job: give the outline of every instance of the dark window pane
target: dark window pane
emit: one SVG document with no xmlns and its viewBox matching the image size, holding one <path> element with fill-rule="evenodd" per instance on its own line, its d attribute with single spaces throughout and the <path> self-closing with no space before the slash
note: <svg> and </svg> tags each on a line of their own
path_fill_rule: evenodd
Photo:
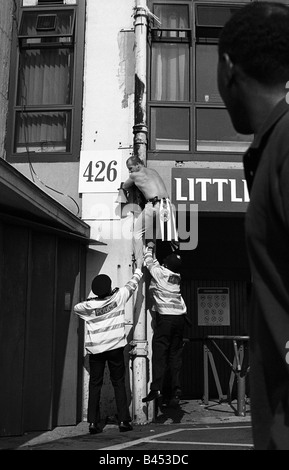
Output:
<svg viewBox="0 0 289 470">
<path fill-rule="evenodd" d="M 196 5 L 196 22 L 198 26 L 223 26 L 230 19 L 231 15 L 240 9 L 240 6 L 229 5 L 227 6 L 215 5 L 217 6 L 207 5 Z"/>
<path fill-rule="evenodd" d="M 16 117 L 16 128 L 15 151 L 19 153 L 33 152 L 37 153 L 50 152 L 66 152 L 70 151 L 70 139 L 69 134 L 71 115 L 70 117 L 71 112 L 60 112 L 53 111 L 44 113 L 36 112 L 17 112 Z"/>
<path fill-rule="evenodd" d="M 189 129 L 190 125 L 189 112 L 189 108 L 158 108 L 151 108 L 151 150 L 165 150 L 169 151 L 173 150 L 184 151 L 188 151 L 190 147 L 189 136 Z"/>
<path fill-rule="evenodd" d="M 158 4 L 154 6 L 154 14 L 157 16 L 161 23 L 159 27 L 161 29 L 172 29 L 172 30 L 189 28 L 189 10 L 187 5 L 162 5 Z M 168 32 L 162 32 L 162 37 L 181 37 L 176 31 Z"/>
<path fill-rule="evenodd" d="M 65 49 L 35 49 L 23 51 L 20 58 L 21 64 L 19 74 L 19 78 L 17 100 L 17 105 L 45 105 L 70 104 L 72 101 L 72 83 L 73 55 L 72 51 Z"/>
<path fill-rule="evenodd" d="M 232 5 L 227 5 L 196 5 L 196 36 L 199 40 L 203 40 L 207 38 L 213 39 L 216 41 L 220 34 L 222 28 L 227 21 L 231 16 L 234 13 L 240 8 L 240 6 Z"/>
<path fill-rule="evenodd" d="M 200 102 L 214 103 L 215 102 L 222 102 L 221 96 L 219 94 L 217 83 L 217 74 L 218 52 L 218 45 L 201 44 L 203 45 L 198 44 L 196 47 L 196 100 Z"/>
<path fill-rule="evenodd" d="M 189 62 L 189 46 L 185 44 L 154 43 L 152 46 L 151 82 L 151 100 L 174 101 L 185 101 L 189 100 L 189 71 L 190 67 Z"/>
<path fill-rule="evenodd" d="M 243 152 L 247 149 L 252 140 L 252 136 L 238 134 L 234 129 L 228 113 L 226 109 L 217 109 L 199 108 L 196 112 L 197 151 Z"/>
</svg>

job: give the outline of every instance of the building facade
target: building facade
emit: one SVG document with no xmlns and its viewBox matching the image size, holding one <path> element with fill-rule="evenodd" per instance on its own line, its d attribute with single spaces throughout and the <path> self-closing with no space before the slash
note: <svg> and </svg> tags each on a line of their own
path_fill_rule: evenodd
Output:
<svg viewBox="0 0 289 470">
<path fill-rule="evenodd" d="M 0 327 L 0 374 L 1 378 L 0 407 L 0 436 L 20 435 L 30 430 L 40 431 L 64 424 L 75 424 L 82 419 L 82 374 L 83 330 L 71 313 L 72 305 L 84 294 L 86 263 L 86 250 L 88 245 L 97 242 L 90 239 L 90 227 L 67 208 L 44 191 L 7 161 L 10 153 L 6 153 L 9 127 L 8 111 L 10 96 L 11 63 L 15 69 L 13 57 L 13 27 L 17 20 L 17 6 L 14 1 L 2 0 L 0 4 L 1 75 L 0 162 L 0 300 L 1 304 Z"/>
<path fill-rule="evenodd" d="M 147 166 L 156 169 L 163 178 L 175 206 L 184 264 L 182 289 L 191 323 L 185 334 L 183 377 L 183 393 L 186 398 L 202 398 L 204 392 L 203 373 L 203 342 L 207 335 L 247 335 L 247 302 L 250 289 L 250 278 L 244 239 L 244 216 L 249 198 L 243 174 L 242 156 L 253 137 L 236 134 L 217 88 L 217 43 L 222 27 L 232 13 L 246 2 L 187 0 L 13 0 L 4 4 L 9 5 L 13 20 L 7 35 L 7 58 L 11 54 L 10 69 L 6 71 L 7 113 L 6 127 L 2 126 L 3 158 L 28 180 L 90 228 L 89 238 L 96 242 L 87 244 L 85 275 L 81 277 L 87 295 L 93 277 L 100 272 L 109 274 L 115 286 L 123 285 L 133 273 L 132 241 L 133 211 L 118 201 L 118 187 L 127 178 L 126 159 L 135 153 L 145 160 Z M 147 394 L 151 377 L 151 319 L 147 301 L 146 278 L 137 294 L 127 306 L 128 364 L 127 384 L 133 421 L 144 424 L 154 418 L 153 403 L 144 409 L 140 399 Z M 112 388 L 106 375 L 102 404 L 103 417 L 114 414 L 115 407 Z M 86 418 L 87 390 L 89 373 L 87 358 L 83 350 L 83 387 L 82 418 Z M 228 365 L 216 358 L 221 383 L 226 387 L 230 377 Z M 158 254 L 160 259 L 168 247 L 158 242 Z M 232 358 L 231 344 L 225 342 L 224 351 Z M 212 394 L 217 394 L 214 381 L 210 376 Z"/>
</svg>

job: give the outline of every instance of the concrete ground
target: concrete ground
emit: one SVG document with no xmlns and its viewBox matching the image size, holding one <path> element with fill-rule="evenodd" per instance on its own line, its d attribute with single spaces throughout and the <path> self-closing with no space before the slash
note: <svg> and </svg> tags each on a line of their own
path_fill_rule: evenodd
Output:
<svg viewBox="0 0 289 470">
<path fill-rule="evenodd" d="M 68 426 L 58 427 L 50 431 L 40 432 L 29 432 L 22 436 L 8 437 L 0 437 L 0 450 L 103 450 L 142 449 L 146 448 L 161 449 L 165 448 L 170 449 L 174 443 L 174 449 L 190 448 L 197 445 L 195 441 L 205 434 L 200 430 L 227 430 L 225 437 L 222 437 L 223 447 L 227 449 L 237 449 L 252 450 L 250 406 L 247 402 L 245 416 L 237 416 L 237 404 L 234 400 L 231 405 L 227 403 L 218 403 L 218 401 L 211 401 L 205 406 L 201 400 L 182 400 L 177 408 L 160 408 L 155 422 L 142 425 L 133 424 L 133 431 L 120 433 L 117 424 L 106 424 L 101 434 L 89 435 L 87 422 L 82 422 L 75 426 Z M 220 431 L 211 438 L 217 447 L 221 445 L 217 442 L 220 438 Z M 169 437 L 179 438 L 179 442 L 171 442 Z M 232 440 L 236 444 L 230 443 L 234 433 L 240 433 Z M 190 445 L 188 439 L 194 439 L 194 444 Z"/>
</svg>

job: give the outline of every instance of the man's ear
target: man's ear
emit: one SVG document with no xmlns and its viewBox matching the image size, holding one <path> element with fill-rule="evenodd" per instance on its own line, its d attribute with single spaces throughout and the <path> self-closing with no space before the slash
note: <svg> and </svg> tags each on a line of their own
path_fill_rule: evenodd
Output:
<svg viewBox="0 0 289 470">
<path fill-rule="evenodd" d="M 221 58 L 221 60 L 224 72 L 224 78 L 225 76 L 227 86 L 231 85 L 235 78 L 235 67 L 230 57 L 227 53 L 224 53 Z"/>
</svg>

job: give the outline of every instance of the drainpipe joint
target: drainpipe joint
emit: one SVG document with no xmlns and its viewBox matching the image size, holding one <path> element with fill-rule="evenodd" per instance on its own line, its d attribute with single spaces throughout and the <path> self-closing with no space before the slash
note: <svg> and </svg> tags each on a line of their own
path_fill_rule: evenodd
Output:
<svg viewBox="0 0 289 470">
<path fill-rule="evenodd" d="M 148 353 L 148 341 L 146 340 L 132 340 L 129 344 L 131 347 L 131 351 L 130 349 L 129 353 L 132 358 L 135 356 L 140 357 L 147 357 Z"/>
</svg>

